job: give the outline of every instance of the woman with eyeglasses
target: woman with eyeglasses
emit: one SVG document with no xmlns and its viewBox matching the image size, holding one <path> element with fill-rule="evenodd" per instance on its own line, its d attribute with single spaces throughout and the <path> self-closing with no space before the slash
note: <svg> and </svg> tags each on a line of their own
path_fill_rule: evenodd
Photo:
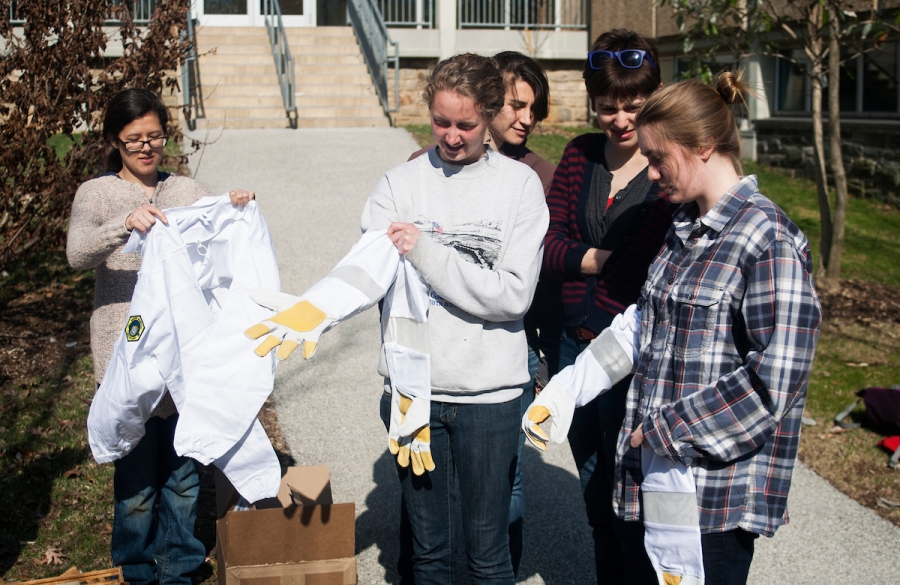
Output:
<svg viewBox="0 0 900 585">
<path fill-rule="evenodd" d="M 133 229 L 145 234 L 158 221 L 167 222 L 163 209 L 189 205 L 210 193 L 195 180 L 158 170 L 166 143 L 167 110 L 155 93 L 141 89 L 131 89 L 118 93 L 111 101 L 104 116 L 103 137 L 110 145 L 103 174 L 82 184 L 74 197 L 66 252 L 71 266 L 79 270 L 95 269 L 95 297 L 91 325 L 91 346 L 96 384 L 100 385 L 112 355 L 114 345 L 125 323 L 142 258 L 139 253 L 120 253 Z M 125 580 L 133 585 L 152 583 L 191 585 L 191 574 L 203 564 L 207 551 L 194 534 L 199 483 L 195 460 L 177 456 L 172 443 L 178 415 L 173 400 L 166 394 L 145 425 L 145 435 L 131 453 L 115 462 L 114 485 L 114 517 L 110 551 L 114 565 L 122 567 Z M 236 190 L 230 193 L 233 204 L 244 205 L 255 197 L 254 193 Z"/>
<path fill-rule="evenodd" d="M 601 34 L 592 45 L 582 75 L 602 133 L 590 133 L 575 138 L 566 146 L 547 199 L 550 212 L 550 224 L 545 241 L 544 271 L 557 274 L 562 280 L 563 315 L 558 370 L 570 365 L 598 334 L 608 326 L 615 315 L 637 300 L 649 266 L 661 246 L 674 210 L 647 172 L 647 160 L 639 150 L 634 118 L 643 102 L 662 85 L 657 50 L 651 41 L 633 31 L 618 29 Z M 597 576 L 602 582 L 657 583 L 656 575 L 644 548 L 642 523 L 618 521 L 612 506 L 615 477 L 616 438 L 623 421 L 628 380 L 624 380 L 607 393 L 576 410 L 568 437 L 579 474 L 589 523 L 592 529 Z"/>
</svg>

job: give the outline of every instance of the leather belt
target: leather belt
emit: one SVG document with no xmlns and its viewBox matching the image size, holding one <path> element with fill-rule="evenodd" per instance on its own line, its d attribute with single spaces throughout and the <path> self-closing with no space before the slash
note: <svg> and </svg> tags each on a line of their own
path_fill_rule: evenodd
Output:
<svg viewBox="0 0 900 585">
<path fill-rule="evenodd" d="M 569 328 L 569 334 L 582 341 L 591 341 L 597 337 L 597 334 L 590 330 L 582 326 L 573 328 Z"/>
</svg>

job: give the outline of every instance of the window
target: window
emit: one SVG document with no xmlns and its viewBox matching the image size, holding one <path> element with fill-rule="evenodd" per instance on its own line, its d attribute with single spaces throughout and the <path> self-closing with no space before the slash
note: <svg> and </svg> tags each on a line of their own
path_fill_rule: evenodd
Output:
<svg viewBox="0 0 900 585">
<path fill-rule="evenodd" d="M 776 110 L 786 112 L 804 112 L 808 110 L 809 79 L 806 72 L 806 63 L 801 51 L 785 51 L 781 53 L 786 57 L 777 59 L 776 66 Z M 791 62 L 796 59 L 797 63 Z"/>
<path fill-rule="evenodd" d="M 900 92 L 898 88 L 898 75 L 900 42 L 889 42 L 862 55 L 854 57 L 851 49 L 842 49 L 842 56 L 845 60 L 841 70 L 839 95 L 841 112 L 845 114 L 900 114 Z M 811 108 L 810 100 L 811 84 L 807 74 L 807 61 L 800 50 L 789 50 L 782 53 L 787 58 L 778 60 L 776 64 L 776 88 L 775 103 L 777 113 L 798 113 L 809 112 Z M 826 86 L 823 90 L 823 110 L 827 111 L 828 96 Z"/>
<path fill-rule="evenodd" d="M 862 91 L 863 111 L 872 112 L 898 112 L 897 54 L 898 42 L 886 44 L 880 48 L 862 56 L 863 70 L 863 84 Z"/>
</svg>

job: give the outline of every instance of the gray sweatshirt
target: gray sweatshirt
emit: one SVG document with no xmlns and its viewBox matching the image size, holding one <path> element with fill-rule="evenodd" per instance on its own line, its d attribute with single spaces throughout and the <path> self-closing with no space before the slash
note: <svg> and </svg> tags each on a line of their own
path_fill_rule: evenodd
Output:
<svg viewBox="0 0 900 585">
<path fill-rule="evenodd" d="M 362 231 L 386 229 L 392 221 L 414 223 L 423 233 L 407 256 L 429 285 L 430 302 L 428 328 L 431 353 L 432 401 L 464 403 L 502 403 L 518 397 L 529 378 L 523 318 L 531 303 L 539 273 L 549 217 L 541 181 L 531 168 L 488 149 L 485 156 L 475 164 L 455 165 L 442 161 L 435 150 L 390 170 L 379 181 L 366 204 L 361 221 Z M 379 361 L 378 373 L 387 376 L 383 356 Z"/>
</svg>

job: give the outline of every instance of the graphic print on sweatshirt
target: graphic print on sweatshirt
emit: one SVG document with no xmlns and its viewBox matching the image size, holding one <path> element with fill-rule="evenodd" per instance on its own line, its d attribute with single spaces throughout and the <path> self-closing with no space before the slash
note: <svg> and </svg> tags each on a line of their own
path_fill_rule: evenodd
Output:
<svg viewBox="0 0 900 585">
<path fill-rule="evenodd" d="M 427 234 L 436 242 L 454 249 L 466 260 L 484 269 L 492 270 L 499 261 L 502 243 L 502 221 L 480 220 L 476 222 L 442 225 L 438 222 L 421 216 L 413 223 L 422 233 Z M 430 304 L 443 307 L 453 307 L 452 303 L 448 302 L 432 289 L 429 289 Z"/>
<path fill-rule="evenodd" d="M 492 270 L 499 260 L 502 242 L 502 226 L 500 221 L 484 220 L 471 223 L 442 225 L 436 221 L 421 217 L 414 223 L 421 232 L 429 234 L 434 241 L 454 249 L 465 259 L 481 267 Z"/>
</svg>

